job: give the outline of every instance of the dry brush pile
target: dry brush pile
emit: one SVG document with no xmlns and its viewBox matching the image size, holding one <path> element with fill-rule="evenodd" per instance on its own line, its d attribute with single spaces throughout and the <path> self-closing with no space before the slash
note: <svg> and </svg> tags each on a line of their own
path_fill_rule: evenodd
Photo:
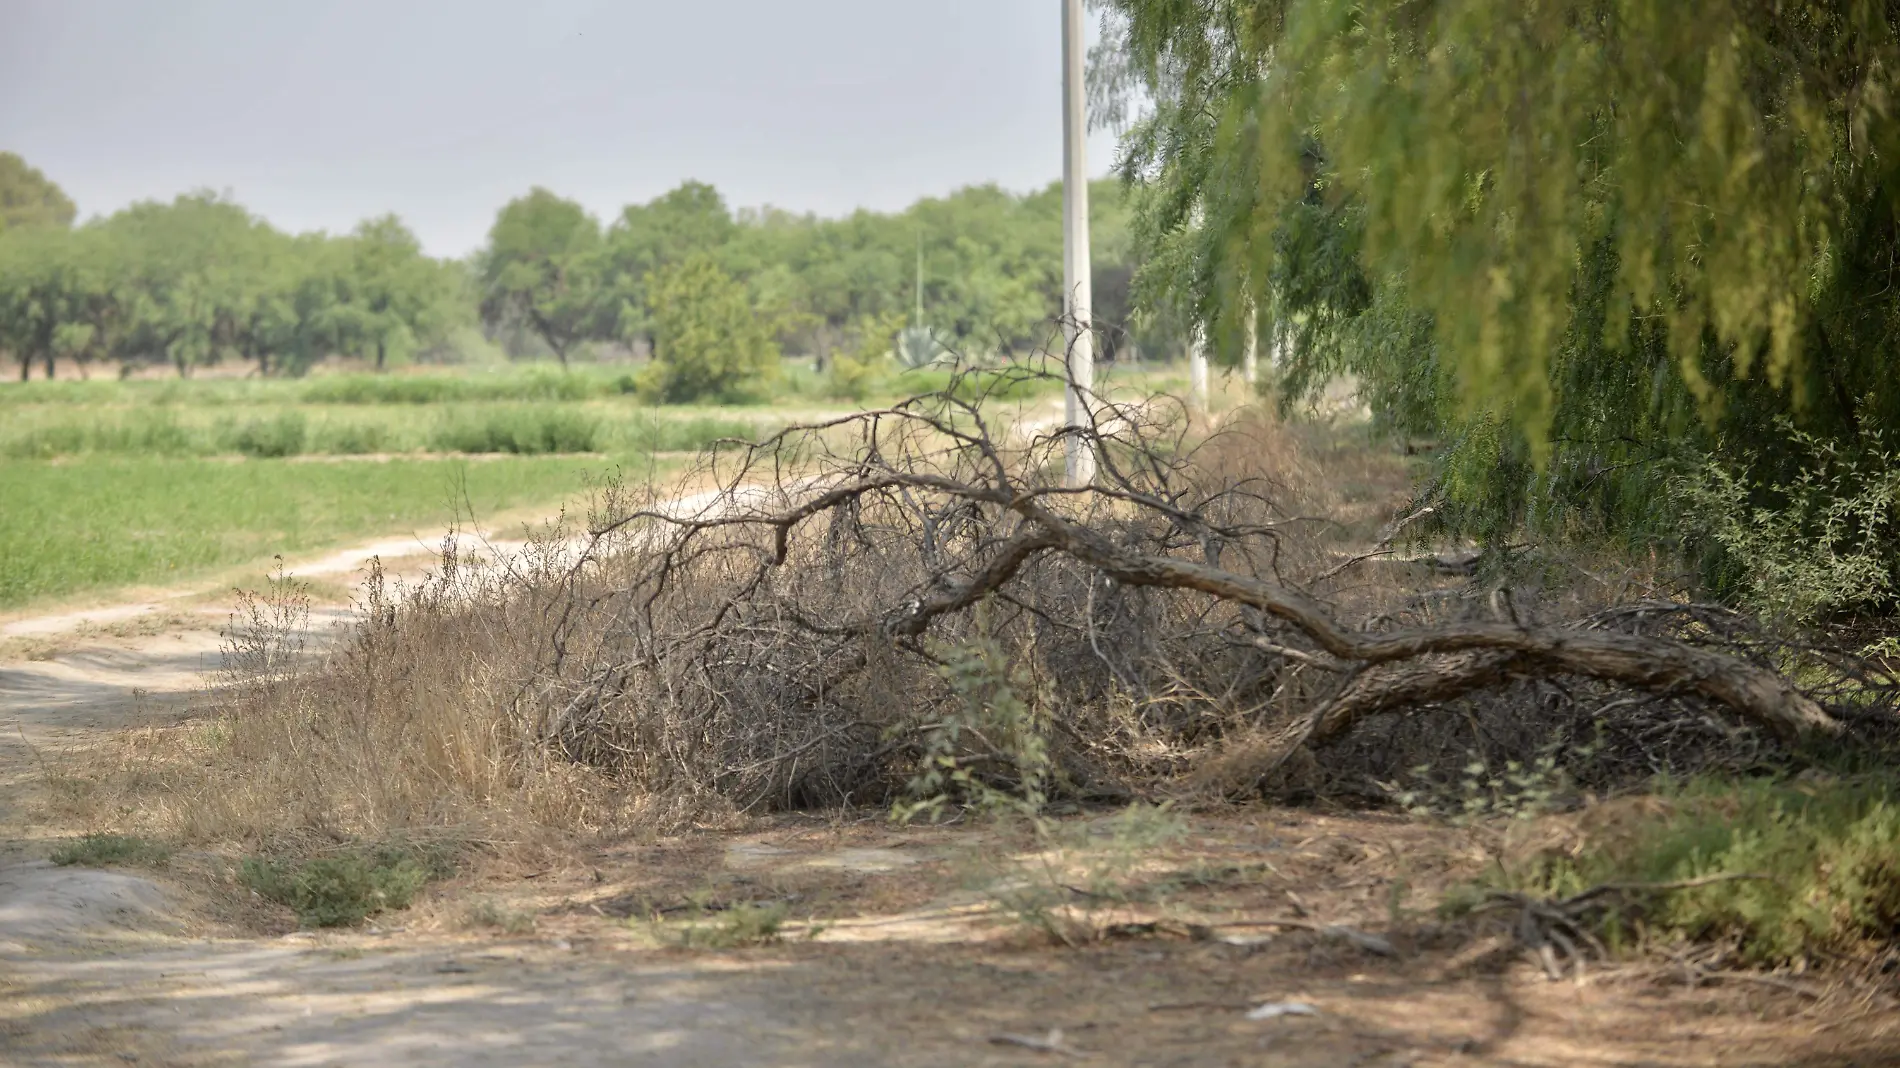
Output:
<svg viewBox="0 0 1900 1068">
<path fill-rule="evenodd" d="M 1378 533 L 1328 519 L 1325 472 L 1314 472 L 1286 428 L 1264 417 L 1242 418 L 1209 437 L 1167 399 L 1094 400 L 1092 424 L 1023 439 L 955 384 L 943 393 L 710 451 L 697 475 L 713 491 L 670 503 L 654 487 L 603 486 L 581 537 L 552 529 L 504 567 L 474 567 L 447 552 L 432 578 L 404 589 L 371 579 L 358 621 L 328 653 L 297 655 L 291 603 L 260 601 L 236 636 L 229 677 L 217 692 L 223 772 L 188 789 L 187 819 L 264 833 L 302 827 L 346 835 L 514 816 L 579 829 L 758 808 L 964 801 L 984 791 L 1034 799 L 1374 792 L 1416 764 L 1461 764 L 1474 747 L 1519 761 L 1590 731 L 1598 778 L 1782 756 L 1807 739 L 1855 738 L 1891 720 L 1892 679 L 1855 660 L 1767 638 L 1734 614 L 1665 597 L 1618 605 L 1570 591 L 1467 580 L 1390 562 L 1399 521 Z M 1097 452 L 1101 472 L 1086 490 L 1061 485 L 1061 452 L 1072 439 Z"/>
</svg>

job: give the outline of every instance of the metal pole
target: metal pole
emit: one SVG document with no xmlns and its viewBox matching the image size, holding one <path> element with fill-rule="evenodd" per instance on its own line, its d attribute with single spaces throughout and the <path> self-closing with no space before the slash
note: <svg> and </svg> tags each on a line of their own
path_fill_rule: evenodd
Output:
<svg viewBox="0 0 1900 1068">
<path fill-rule="evenodd" d="M 1088 395 L 1093 385 L 1093 352 L 1088 192 L 1085 146 L 1086 137 L 1084 75 L 1085 46 L 1082 0 L 1062 0 L 1064 142 L 1063 165 L 1064 211 L 1064 318 L 1069 386 L 1066 392 L 1065 418 L 1069 427 L 1089 425 Z M 1065 484 L 1072 486 L 1088 485 L 1095 475 L 1095 456 L 1087 443 L 1075 437 L 1068 438 L 1065 460 Z"/>
<path fill-rule="evenodd" d="M 1204 344 L 1199 328 L 1194 328 L 1190 335 L 1188 356 L 1189 360 L 1190 400 L 1191 409 L 1196 414 L 1205 414 L 1208 410 L 1209 391 L 1208 368 Z"/>
<path fill-rule="evenodd" d="M 1243 379 L 1247 386 L 1253 387 L 1257 384 L 1258 374 L 1258 362 L 1257 311 L 1250 302 L 1247 307 L 1247 317 L 1245 323 L 1245 346 L 1243 356 Z"/>
</svg>

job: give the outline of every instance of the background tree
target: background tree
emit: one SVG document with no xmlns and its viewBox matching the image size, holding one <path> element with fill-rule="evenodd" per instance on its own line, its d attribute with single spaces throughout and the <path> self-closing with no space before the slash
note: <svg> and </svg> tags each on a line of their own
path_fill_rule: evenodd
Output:
<svg viewBox="0 0 1900 1068">
<path fill-rule="evenodd" d="M 771 323 L 759 315 L 744 285 L 725 272 L 711 256 L 701 253 L 655 271 L 650 282 L 649 300 L 656 342 L 654 361 L 640 379 L 641 392 L 663 402 L 685 402 L 711 398 L 726 398 L 767 385 L 776 374 L 779 352 Z"/>
<path fill-rule="evenodd" d="M 406 354 L 430 340 L 454 318 L 448 302 L 456 296 L 451 275 L 423 253 L 419 241 L 393 214 L 363 222 L 345 243 L 334 316 L 341 344 L 372 355 L 376 370 L 384 370 L 391 351 Z"/>
<path fill-rule="evenodd" d="M 736 233 L 736 225 L 722 195 L 710 184 L 689 181 L 643 205 L 627 205 L 606 236 L 615 305 L 616 331 L 623 338 L 644 341 L 650 350 L 655 342 L 653 324 L 649 314 L 648 279 L 652 273 L 693 256 L 706 255 L 725 260 Z M 742 274 L 754 273 L 765 265 L 757 262 L 736 265 Z"/>
<path fill-rule="evenodd" d="M 46 377 L 52 377 L 60 343 L 69 341 L 71 332 L 61 330 L 67 323 L 74 265 L 71 235 L 65 231 L 37 226 L 8 233 L 0 243 L 0 343 L 18 363 L 21 381 L 28 379 L 35 364 L 45 367 Z"/>
<path fill-rule="evenodd" d="M 565 367 L 572 351 L 579 343 L 601 336 L 606 262 L 600 226 L 580 205 L 537 187 L 525 196 L 510 202 L 499 214 L 481 259 L 485 317 L 492 325 L 509 315 L 527 324 Z"/>
<path fill-rule="evenodd" d="M 0 231 L 18 227 L 45 226 L 64 228 L 71 226 L 76 216 L 76 207 L 61 189 L 38 170 L 28 165 L 22 157 L 12 152 L 0 152 Z"/>
</svg>

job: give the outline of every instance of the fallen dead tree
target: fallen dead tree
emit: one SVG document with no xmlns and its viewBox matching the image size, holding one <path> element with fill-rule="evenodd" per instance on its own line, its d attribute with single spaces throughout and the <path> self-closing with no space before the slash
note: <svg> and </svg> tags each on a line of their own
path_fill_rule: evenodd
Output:
<svg viewBox="0 0 1900 1068">
<path fill-rule="evenodd" d="M 1558 742 L 1602 741 L 1580 789 L 1776 759 L 1791 739 L 1864 731 L 1866 696 L 1893 692 L 1891 680 L 1855 679 L 1806 652 L 1758 641 L 1743 620 L 1652 594 L 1636 605 L 1391 564 L 1365 568 L 1365 546 L 1386 543 L 1404 474 L 1380 482 L 1379 505 L 1354 513 L 1326 488 L 1335 473 L 1270 418 L 1242 418 L 1205 437 L 1169 399 L 1096 400 L 1090 425 L 1025 437 L 998 396 L 1040 375 L 1020 369 L 898 404 L 711 450 L 688 497 L 644 483 L 603 485 L 581 533 L 557 528 L 486 565 L 446 550 L 435 576 L 407 588 L 373 579 L 351 632 L 312 658 L 278 648 L 297 628 L 269 615 L 235 631 L 230 677 L 215 692 L 229 755 L 216 785 L 192 786 L 181 820 L 260 835 L 295 828 L 332 836 L 499 820 L 585 828 L 702 818 L 708 811 L 1017 798 L 1120 800 L 1204 791 L 1239 797 L 1327 792 L 1383 798 L 1424 763 L 1440 781 L 1473 758 L 1525 761 Z M 1085 489 L 1060 485 L 1060 453 L 1071 439 L 1098 451 L 1101 474 Z M 1805 693 L 1777 672 L 1786 663 L 1842 688 Z"/>
<path fill-rule="evenodd" d="M 1519 678 L 1574 677 L 1709 703 L 1782 740 L 1839 733 L 1840 721 L 1768 665 L 1670 637 L 1598 628 L 1591 618 L 1533 619 L 1510 604 L 1500 619 L 1406 620 L 1387 613 L 1356 626 L 1292 572 L 1311 518 L 1287 510 L 1266 474 L 1213 471 L 1191 445 L 1182 411 L 1163 398 L 1128 404 L 1096 396 L 1090 425 L 1061 429 L 1012 448 L 986 396 L 963 397 L 957 387 L 892 407 L 787 430 L 761 443 L 730 443 L 707 466 L 722 488 L 693 516 L 662 508 L 604 508 L 566 581 L 595 590 L 590 605 L 612 604 L 619 638 L 594 642 L 578 660 L 560 637 L 549 673 L 567 691 L 543 722 L 543 737 L 588 764 L 649 763 L 654 747 L 677 746 L 680 731 L 647 732 L 656 702 L 694 707 L 700 748 L 726 751 L 702 784 L 749 778 L 740 800 L 861 797 L 891 789 L 894 761 L 919 755 L 918 737 L 956 697 L 941 685 L 947 651 L 983 629 L 1006 633 L 1011 656 L 1029 661 L 1045 724 L 1069 738 L 1068 754 L 1126 766 L 1136 750 L 1168 753 L 1151 768 L 1180 771 L 1183 756 L 1249 730 L 1256 738 L 1251 787 L 1266 784 L 1291 754 L 1340 736 L 1371 715 L 1445 701 Z M 1059 452 L 1073 439 L 1098 453 L 1099 477 L 1084 489 L 1059 484 Z M 977 625 L 979 606 L 997 606 L 1005 621 Z M 1111 726 L 1102 711 L 1120 701 L 1127 713 Z M 811 791 L 811 775 L 831 775 L 831 788 Z M 761 744 L 734 746 L 735 730 Z"/>
</svg>

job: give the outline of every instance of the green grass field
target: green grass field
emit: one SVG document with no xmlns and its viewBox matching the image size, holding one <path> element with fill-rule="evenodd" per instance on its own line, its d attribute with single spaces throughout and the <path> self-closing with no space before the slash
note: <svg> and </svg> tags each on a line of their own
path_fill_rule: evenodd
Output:
<svg viewBox="0 0 1900 1068">
<path fill-rule="evenodd" d="M 0 463 L 0 609 L 117 586 L 177 581 L 217 568 L 321 549 L 367 535 L 450 522 L 465 498 L 479 517 L 514 508 L 553 503 L 584 490 L 588 474 L 604 474 L 611 464 L 594 457 L 516 457 L 485 461 L 409 458 L 378 462 L 301 463 L 283 460 L 224 460 L 110 457 L 64 462 Z"/>
</svg>

